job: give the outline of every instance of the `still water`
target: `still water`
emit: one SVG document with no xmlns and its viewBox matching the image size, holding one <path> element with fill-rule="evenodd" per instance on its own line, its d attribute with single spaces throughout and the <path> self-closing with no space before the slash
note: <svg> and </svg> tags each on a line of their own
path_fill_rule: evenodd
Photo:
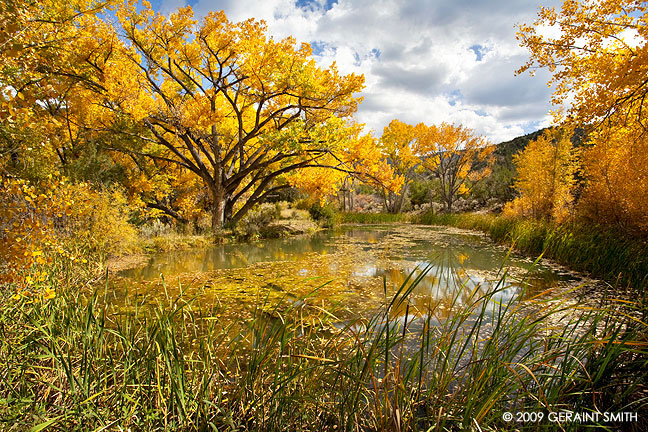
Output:
<svg viewBox="0 0 648 432">
<path fill-rule="evenodd" d="M 262 303 L 267 311 L 279 304 L 303 303 L 334 312 L 340 320 L 370 315 L 380 308 L 406 281 L 409 275 L 428 270 L 408 300 L 410 314 L 435 308 L 439 319 L 448 318 L 454 307 L 475 290 L 487 291 L 497 284 L 502 288 L 494 299 L 504 301 L 523 292 L 524 297 L 574 283 L 579 277 L 546 263 L 534 264 L 532 259 L 509 253 L 507 248 L 493 244 L 485 235 L 453 228 L 410 225 L 380 225 L 344 226 L 338 230 L 318 233 L 314 235 L 252 243 L 220 245 L 206 248 L 152 255 L 145 266 L 119 272 L 112 281 L 115 302 L 143 307 L 170 299 L 189 298 L 207 314 L 212 311 L 222 317 L 238 320 L 249 318 Z M 393 312 L 397 315 L 404 314 L 405 306 Z"/>
</svg>

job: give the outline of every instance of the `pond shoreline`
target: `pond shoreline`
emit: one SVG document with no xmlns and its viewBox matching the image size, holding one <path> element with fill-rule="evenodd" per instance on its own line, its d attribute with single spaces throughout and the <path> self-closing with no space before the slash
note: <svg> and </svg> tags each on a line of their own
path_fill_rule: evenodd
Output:
<svg viewBox="0 0 648 432">
<path fill-rule="evenodd" d="M 197 235 L 183 235 L 179 234 L 159 235 L 141 240 L 143 252 L 139 252 L 108 256 L 102 266 L 102 272 L 108 271 L 111 275 L 122 271 L 140 267 L 146 263 L 152 255 L 168 252 L 207 248 L 222 244 L 247 244 L 271 239 L 295 237 L 311 235 L 324 230 L 312 221 L 306 221 L 302 219 L 284 219 L 275 221 L 269 225 L 265 235 L 257 239 L 244 239 L 235 237 L 233 233 L 216 235 L 209 234 Z"/>
<path fill-rule="evenodd" d="M 240 301 L 249 302 L 260 293 L 275 300 L 287 296 L 298 298 L 325 285 L 321 295 L 327 304 L 339 302 L 354 311 L 370 310 L 382 304 L 384 277 L 388 295 L 394 287 L 404 283 L 412 271 L 419 272 L 427 266 L 432 266 L 427 281 L 422 281 L 417 296 L 418 308 L 430 302 L 450 308 L 447 298 L 456 292 L 476 288 L 487 291 L 495 279 L 505 277 L 506 299 L 524 290 L 526 299 L 542 292 L 543 301 L 566 293 L 570 303 L 576 304 L 579 298 L 593 299 L 601 283 L 569 270 L 549 260 L 535 261 L 520 254 L 511 254 L 510 249 L 489 239 L 485 233 L 453 227 L 406 224 L 346 224 L 336 230 L 255 242 L 238 242 L 164 253 L 126 256 L 111 262 L 110 276 L 120 287 L 129 286 L 131 291 L 146 292 L 154 298 L 159 289 L 180 295 L 184 292 L 234 304 Z"/>
<path fill-rule="evenodd" d="M 496 243 L 513 246 L 515 251 L 535 259 L 541 255 L 573 271 L 588 275 L 592 278 L 604 280 L 618 293 L 629 297 L 641 294 L 648 288 L 648 239 L 625 234 L 604 226 L 573 223 L 558 224 L 544 221 L 506 217 L 489 213 L 439 213 L 428 212 L 399 214 L 347 213 L 343 214 L 343 220 L 361 224 L 371 224 L 377 221 L 409 223 L 433 226 L 451 226 L 483 233 Z"/>
</svg>

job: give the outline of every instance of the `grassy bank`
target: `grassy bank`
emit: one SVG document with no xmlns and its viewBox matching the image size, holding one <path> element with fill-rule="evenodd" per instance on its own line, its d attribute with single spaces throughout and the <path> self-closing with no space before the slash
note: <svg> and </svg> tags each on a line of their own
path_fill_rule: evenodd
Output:
<svg viewBox="0 0 648 432">
<path fill-rule="evenodd" d="M 200 247 L 206 247 L 223 241 L 225 237 L 218 237 L 210 234 L 190 235 L 175 233 L 169 233 L 146 238 L 142 238 L 138 240 L 138 252 L 145 252 L 149 253 L 162 252 L 166 252 L 176 250 L 181 250 Z"/>
<path fill-rule="evenodd" d="M 541 254 L 575 270 L 587 272 L 604 279 L 621 288 L 630 286 L 643 291 L 648 284 L 648 243 L 608 228 L 575 223 L 559 225 L 548 222 L 516 219 L 484 214 L 439 214 L 427 213 L 414 218 L 415 223 L 456 226 L 460 228 L 478 230 L 488 234 L 496 242 L 514 243 L 516 249 L 524 253 L 537 256 Z"/>
<path fill-rule="evenodd" d="M 170 298 L 146 309 L 135 303 L 116 309 L 104 302 L 110 290 L 100 290 L 86 298 L 77 290 L 62 292 L 51 301 L 31 302 L 3 297 L 0 314 L 0 429 L 5 430 L 114 430 L 252 430 L 256 431 L 311 430 L 469 430 L 479 425 L 480 430 L 537 430 L 538 422 L 505 422 L 503 412 L 533 411 L 543 413 L 542 427 L 556 426 L 547 421 L 547 413 L 568 410 L 587 412 L 597 410 L 638 412 L 638 421 L 621 425 L 627 430 L 646 430 L 646 325 L 610 308 L 575 308 L 557 299 L 503 304 L 493 301 L 499 289 L 455 299 L 454 316 L 437 326 L 434 303 L 421 311 L 409 306 L 408 295 L 420 280 L 415 276 L 385 301 L 385 307 L 372 318 L 353 321 L 341 327 L 332 326 L 333 316 L 306 301 L 276 306 L 260 304 L 249 322 L 230 325 L 218 320 L 218 311 L 204 311 L 192 299 Z M 535 309 L 533 316 L 517 313 L 528 306 Z M 578 430 L 579 424 L 562 423 L 565 430 Z"/>
<path fill-rule="evenodd" d="M 357 223 L 361 224 L 363 223 L 370 224 L 393 223 L 405 223 L 410 221 L 410 215 L 403 213 L 396 214 L 386 213 L 367 213 L 347 212 L 339 213 L 339 219 L 340 223 Z"/>
</svg>

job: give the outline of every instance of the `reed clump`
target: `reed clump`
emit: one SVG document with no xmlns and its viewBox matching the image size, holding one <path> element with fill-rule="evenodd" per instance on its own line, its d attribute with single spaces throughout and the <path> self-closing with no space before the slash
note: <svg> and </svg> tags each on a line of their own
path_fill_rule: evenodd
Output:
<svg viewBox="0 0 648 432">
<path fill-rule="evenodd" d="M 409 296 L 429 269 L 415 271 L 391 296 L 385 288 L 385 306 L 368 317 L 340 323 L 334 313 L 308 303 L 308 298 L 272 305 L 260 300 L 249 322 L 228 323 L 219 320 L 219 307 L 205 308 L 191 298 L 168 298 L 147 306 L 135 300 L 119 307 L 111 306 L 107 287 L 85 298 L 79 291 L 62 293 L 48 302 L 15 301 L 5 297 L 0 311 L 0 430 L 182 430 L 243 430 L 266 431 L 297 430 L 413 430 L 532 430 L 557 426 L 546 421 L 549 412 L 629 411 L 638 413 L 637 421 L 621 425 L 626 430 L 646 430 L 648 332 L 638 304 L 607 301 L 599 305 L 576 306 L 559 297 L 506 297 L 506 274 L 488 290 L 475 289 L 454 298 L 452 318 L 440 319 L 433 303 L 420 310 L 409 304 Z M 543 412 L 544 420 L 538 423 L 505 422 L 503 412 Z M 577 430 L 577 424 L 561 424 L 565 430 Z"/>
</svg>

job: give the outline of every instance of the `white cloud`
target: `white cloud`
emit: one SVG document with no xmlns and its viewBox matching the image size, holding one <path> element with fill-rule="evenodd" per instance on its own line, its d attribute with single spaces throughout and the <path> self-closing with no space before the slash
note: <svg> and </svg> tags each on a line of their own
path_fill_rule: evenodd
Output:
<svg viewBox="0 0 648 432">
<path fill-rule="evenodd" d="M 550 90 L 546 84 L 549 75 L 541 73 L 532 78 L 527 75 L 515 77 L 514 72 L 528 59 L 528 53 L 518 46 L 515 36 L 515 24 L 533 22 L 539 6 L 535 0 L 492 0 L 488 1 L 458 0 L 451 2 L 440 0 L 298 0 L 190 0 L 196 14 L 201 17 L 211 10 L 223 10 L 232 21 L 254 18 L 265 20 L 272 35 L 278 38 L 289 36 L 313 44 L 318 63 L 328 67 L 334 60 L 342 73 L 364 73 L 367 87 L 361 94 L 365 99 L 355 116 L 380 136 L 383 127 L 395 118 L 412 123 L 436 124 L 444 121 L 462 124 L 484 134 L 493 142 L 510 139 L 548 124 Z M 165 12 L 184 4 L 184 0 L 163 0 L 157 8 Z M 558 2 L 553 0 L 542 4 L 550 7 Z"/>
</svg>

